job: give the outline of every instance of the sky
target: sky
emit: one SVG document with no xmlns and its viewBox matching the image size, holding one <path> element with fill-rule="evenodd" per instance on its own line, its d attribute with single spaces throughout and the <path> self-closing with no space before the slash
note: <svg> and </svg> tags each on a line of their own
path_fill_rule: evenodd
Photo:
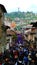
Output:
<svg viewBox="0 0 37 65">
<path fill-rule="evenodd" d="M 18 7 L 19 9 L 19 11 L 24 12 L 30 11 L 31 12 L 37 13 L 37 0 L 0 0 L 0 4 L 3 4 L 5 7 L 8 13 L 16 11 L 18 11 Z"/>
</svg>

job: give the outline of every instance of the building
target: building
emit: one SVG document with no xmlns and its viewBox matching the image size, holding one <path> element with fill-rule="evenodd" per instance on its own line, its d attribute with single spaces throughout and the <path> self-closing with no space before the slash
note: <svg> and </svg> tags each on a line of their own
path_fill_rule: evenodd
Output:
<svg viewBox="0 0 37 65">
<path fill-rule="evenodd" d="M 4 48 L 5 42 L 5 36 L 6 38 L 4 30 L 3 31 L 2 26 L 4 23 L 4 13 L 8 13 L 7 12 L 4 6 L 4 5 L 0 4 L 0 53 L 2 50 L 2 53 Z"/>
</svg>

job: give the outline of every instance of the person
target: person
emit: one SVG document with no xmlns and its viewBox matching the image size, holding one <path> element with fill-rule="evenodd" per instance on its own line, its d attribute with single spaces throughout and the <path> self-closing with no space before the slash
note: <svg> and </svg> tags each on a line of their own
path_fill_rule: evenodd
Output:
<svg viewBox="0 0 37 65">
<path fill-rule="evenodd" d="M 35 60 L 34 64 L 37 65 L 37 52 L 36 50 L 35 56 Z"/>
<path fill-rule="evenodd" d="M 36 56 L 35 58 L 35 53 L 34 49 L 31 50 L 31 54 L 32 62 L 31 60 L 32 64 L 35 64 L 35 60 Z"/>
<path fill-rule="evenodd" d="M 29 65 L 31 65 L 32 58 L 31 57 L 31 50 L 28 55 L 29 63 Z"/>
<path fill-rule="evenodd" d="M 0 65 L 2 65 L 2 62 L 0 60 Z"/>
<path fill-rule="evenodd" d="M 2 65 L 2 51 L 0 54 L 0 65 Z"/>
<path fill-rule="evenodd" d="M 17 65 L 24 65 L 23 62 L 24 52 L 23 54 L 22 47 L 20 47 L 18 59 Z"/>
<path fill-rule="evenodd" d="M 28 57 L 28 55 L 24 53 L 25 54 L 23 60 L 24 64 L 27 65 L 28 65 L 28 60 L 29 62 Z"/>
</svg>

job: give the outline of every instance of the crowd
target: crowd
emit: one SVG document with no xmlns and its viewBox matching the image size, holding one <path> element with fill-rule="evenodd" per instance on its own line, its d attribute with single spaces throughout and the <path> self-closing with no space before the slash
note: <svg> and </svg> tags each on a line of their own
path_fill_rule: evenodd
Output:
<svg viewBox="0 0 37 65">
<path fill-rule="evenodd" d="M 33 51 L 35 50 L 33 49 L 30 50 L 29 48 L 22 46 L 17 47 L 19 46 L 14 46 L 12 47 L 8 48 L 10 49 L 4 50 L 3 54 L 1 51 L 0 56 L 0 65 L 33 65 L 31 64 L 36 65 L 37 65 L 37 51 Z"/>
<path fill-rule="evenodd" d="M 25 46 L 20 46 L 16 44 L 16 45 L 13 46 L 9 46 L 9 49 L 4 49 L 4 52 L 0 52 L 0 65 L 37 65 L 37 50 L 36 51 L 32 48 L 31 49 Z M 8 29 L 9 27 L 6 27 L 5 26 L 3 27 L 4 30 L 1 29 L 2 23 L 1 22 L 3 22 L 4 21 L 4 13 L 8 12 L 6 10 L 5 7 L 2 4 L 0 4 L 0 23 L 1 23 L 1 25 L 0 25 L 0 30 L 1 31 L 0 34 L 3 32 L 3 34 L 4 36 L 1 37 L 1 35 L 0 36 L 0 40 L 3 41 L 1 39 L 4 39 L 5 36 L 4 34 L 6 34 L 6 29 Z M 17 43 L 22 43 L 23 44 L 23 40 L 25 40 L 22 38 L 22 35 L 17 34 L 17 38 L 16 35 L 13 38 L 14 41 L 13 42 L 16 40 L 14 38 L 16 38 L 18 40 L 16 41 Z M 29 42 L 26 42 L 30 44 Z M 27 37 L 27 35 L 26 36 Z M 19 42 L 19 41 L 21 41 Z M 2 18 L 1 17 L 2 17 Z M 37 25 L 36 25 L 37 26 Z M 2 30 L 2 31 L 1 30 Z M 24 42 L 25 42 L 25 41 Z"/>
</svg>

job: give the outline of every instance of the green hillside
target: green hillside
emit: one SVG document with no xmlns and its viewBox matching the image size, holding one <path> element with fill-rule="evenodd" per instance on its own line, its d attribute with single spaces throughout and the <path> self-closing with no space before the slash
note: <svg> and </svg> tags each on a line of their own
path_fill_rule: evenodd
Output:
<svg viewBox="0 0 37 65">
<path fill-rule="evenodd" d="M 12 13 L 8 13 L 7 12 L 6 17 L 10 17 L 13 21 L 14 19 L 14 18 L 18 17 L 19 18 L 23 18 L 25 20 L 37 20 L 37 15 L 34 14 L 36 13 L 30 12 L 10 12 Z"/>
</svg>

